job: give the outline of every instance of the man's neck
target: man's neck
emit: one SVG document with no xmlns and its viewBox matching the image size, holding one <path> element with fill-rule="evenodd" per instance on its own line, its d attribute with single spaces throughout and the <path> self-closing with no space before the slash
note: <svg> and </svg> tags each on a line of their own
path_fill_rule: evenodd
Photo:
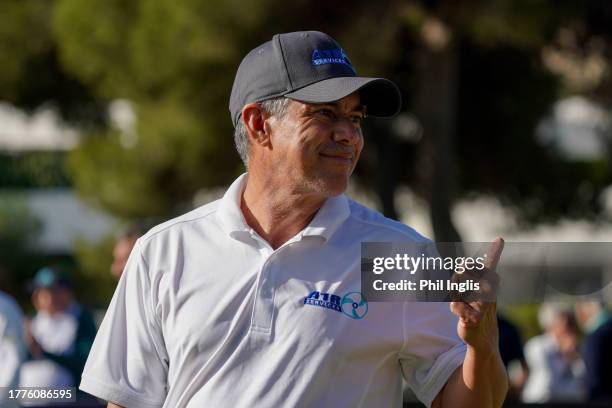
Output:
<svg viewBox="0 0 612 408">
<path fill-rule="evenodd" d="M 313 194 L 309 195 L 297 193 L 283 186 L 279 186 L 274 183 L 260 183 L 254 178 L 249 178 L 241 200 L 240 207 L 247 223 L 253 229 L 275 249 L 282 245 L 306 227 L 314 217 L 325 201 L 325 197 Z"/>
</svg>

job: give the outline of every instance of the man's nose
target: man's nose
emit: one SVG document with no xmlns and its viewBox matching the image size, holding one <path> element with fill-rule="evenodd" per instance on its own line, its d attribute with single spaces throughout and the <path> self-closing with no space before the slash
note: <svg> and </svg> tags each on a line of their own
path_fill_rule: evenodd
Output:
<svg viewBox="0 0 612 408">
<path fill-rule="evenodd" d="M 333 132 L 333 136 L 334 140 L 338 143 L 349 145 L 354 145 L 360 142 L 361 136 L 361 132 L 360 128 L 356 127 L 351 120 L 347 118 L 343 118 L 343 119 L 336 121 Z"/>
</svg>

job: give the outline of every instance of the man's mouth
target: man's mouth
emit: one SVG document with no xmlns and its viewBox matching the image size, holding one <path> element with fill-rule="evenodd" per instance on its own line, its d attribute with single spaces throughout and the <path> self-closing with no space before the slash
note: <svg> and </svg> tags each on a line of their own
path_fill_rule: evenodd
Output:
<svg viewBox="0 0 612 408">
<path fill-rule="evenodd" d="M 352 162 L 353 158 L 353 154 L 351 153 L 325 153 L 323 152 L 319 154 L 321 156 L 328 159 L 333 159 L 344 162 Z"/>
</svg>

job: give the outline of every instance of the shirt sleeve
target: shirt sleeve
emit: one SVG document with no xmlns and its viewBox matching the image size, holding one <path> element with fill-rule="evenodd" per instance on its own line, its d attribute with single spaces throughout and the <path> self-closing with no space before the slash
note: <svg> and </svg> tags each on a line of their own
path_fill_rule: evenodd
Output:
<svg viewBox="0 0 612 408">
<path fill-rule="evenodd" d="M 404 378 L 419 400 L 428 407 L 446 383 L 453 372 L 463 363 L 467 347 L 457 335 L 457 318 L 450 310 L 448 302 L 405 302 L 404 307 L 404 344 L 400 353 L 400 365 Z"/>
<path fill-rule="evenodd" d="M 17 386 L 20 366 L 24 359 L 25 353 L 21 331 L 23 330 L 21 316 L 16 314 L 12 315 L 6 315 L 2 314 L 0 309 L 0 360 L 3 364 L 0 364 L 0 402 L 3 401 L 4 393 L 9 388 L 13 388 Z M 14 321 L 10 321 L 11 317 Z"/>
<path fill-rule="evenodd" d="M 136 407 L 152 408 L 162 406 L 167 393 L 167 381 L 168 359 L 162 333 L 161 325 L 155 311 L 157 289 L 151 285 L 148 265 L 142 255 L 139 240 L 133 249 L 105 316 L 96 337 L 84 369 L 80 385 L 80 389 L 97 397 L 129 408 Z"/>
</svg>

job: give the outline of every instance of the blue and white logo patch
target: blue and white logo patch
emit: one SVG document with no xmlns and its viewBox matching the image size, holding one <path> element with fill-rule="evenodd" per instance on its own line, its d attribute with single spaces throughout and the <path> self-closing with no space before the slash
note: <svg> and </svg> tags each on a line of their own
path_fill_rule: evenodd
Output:
<svg viewBox="0 0 612 408">
<path fill-rule="evenodd" d="M 341 303 L 342 312 L 349 317 L 356 319 L 362 319 L 367 314 L 368 310 L 368 304 L 365 298 L 361 293 L 357 292 L 352 292 L 345 295 L 342 300 Z"/>
<path fill-rule="evenodd" d="M 322 293 L 317 291 L 313 291 L 308 296 L 304 298 L 304 305 L 318 306 L 339 312 L 353 319 L 361 319 L 365 317 L 368 311 L 368 304 L 364 296 L 358 292 L 350 292 L 342 297 L 328 293 Z"/>
<path fill-rule="evenodd" d="M 315 49 L 312 54 L 312 65 L 316 66 L 328 64 L 341 64 L 349 67 L 354 73 L 354 70 L 348 57 L 345 52 L 341 49 L 337 49 L 323 50 Z"/>
<path fill-rule="evenodd" d="M 304 304 L 309 305 L 322 307 L 340 312 L 342 311 L 340 304 L 341 300 L 340 296 L 335 295 L 326 293 L 321 293 L 317 291 L 312 291 L 304 300 Z"/>
</svg>

